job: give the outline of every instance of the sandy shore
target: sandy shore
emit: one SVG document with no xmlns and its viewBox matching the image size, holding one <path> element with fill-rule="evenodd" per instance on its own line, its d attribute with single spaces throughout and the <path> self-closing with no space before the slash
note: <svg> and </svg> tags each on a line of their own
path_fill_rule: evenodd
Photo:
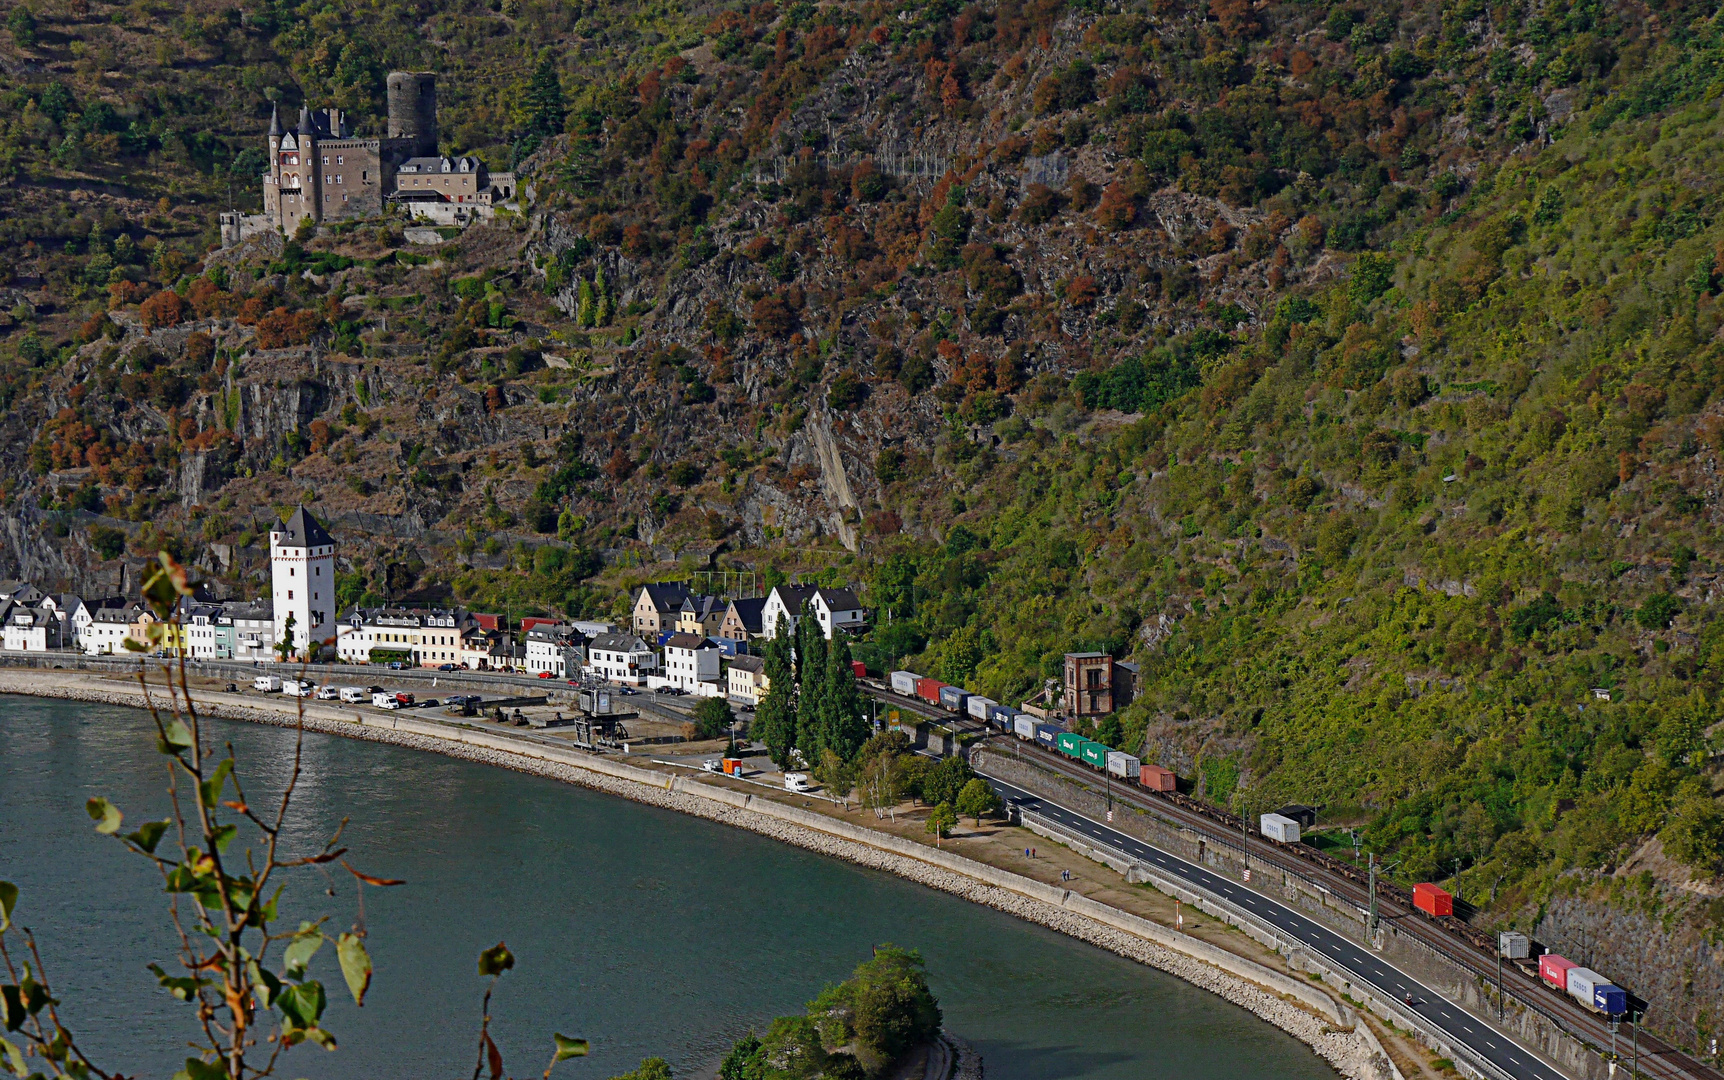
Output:
<svg viewBox="0 0 1724 1080">
<path fill-rule="evenodd" d="M 659 786 L 525 754 L 455 741 L 460 729 L 453 727 L 449 738 L 360 724 L 353 709 L 306 701 L 306 730 L 387 743 L 551 778 L 759 833 L 815 852 L 893 874 L 1030 921 L 1164 971 L 1233 1002 L 1300 1039 L 1345 1076 L 1359 1080 L 1399 1080 L 1398 1073 L 1362 1020 L 1346 1032 L 1308 1009 L 1232 973 L 1081 914 L 893 851 L 677 790 Z M 115 680 L 73 671 L 0 670 L 0 692 L 136 707 L 144 703 L 140 689 Z M 282 698 L 279 709 L 267 698 L 196 692 L 201 712 L 227 719 L 289 727 L 297 721 L 293 701 Z"/>
</svg>

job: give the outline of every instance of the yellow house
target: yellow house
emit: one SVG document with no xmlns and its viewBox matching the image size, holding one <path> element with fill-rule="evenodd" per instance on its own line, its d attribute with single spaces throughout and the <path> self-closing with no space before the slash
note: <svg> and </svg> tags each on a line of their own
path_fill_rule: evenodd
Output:
<svg viewBox="0 0 1724 1080">
<path fill-rule="evenodd" d="M 727 693 L 730 698 L 755 706 L 770 688 L 770 682 L 764 673 L 764 659 L 758 656 L 745 655 L 736 657 L 730 664 L 727 679 Z"/>
</svg>

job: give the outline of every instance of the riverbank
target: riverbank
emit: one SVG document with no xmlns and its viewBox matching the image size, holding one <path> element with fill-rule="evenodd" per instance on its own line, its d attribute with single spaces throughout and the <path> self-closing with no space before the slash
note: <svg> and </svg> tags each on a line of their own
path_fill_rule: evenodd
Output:
<svg viewBox="0 0 1724 1080">
<path fill-rule="evenodd" d="M 1346 1077 L 1393 1076 L 1393 1068 L 1364 1023 L 1313 987 L 1235 956 L 1215 956 L 1213 947 L 1051 886 L 878 831 L 685 777 L 542 745 L 509 733 L 410 715 L 364 715 L 335 703 L 305 702 L 307 729 L 394 744 L 555 779 L 745 829 L 810 850 L 899 876 L 1044 926 L 1169 973 L 1231 1001 L 1301 1039 Z M 0 671 L 0 691 L 135 707 L 144 703 L 136 683 L 72 672 Z M 284 727 L 296 722 L 292 699 L 199 691 L 200 706 L 207 714 Z"/>
</svg>

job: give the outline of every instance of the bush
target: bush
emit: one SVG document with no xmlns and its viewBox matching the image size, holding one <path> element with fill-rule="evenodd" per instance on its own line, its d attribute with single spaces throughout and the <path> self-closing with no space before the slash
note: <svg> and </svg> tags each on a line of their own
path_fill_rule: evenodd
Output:
<svg viewBox="0 0 1724 1080">
<path fill-rule="evenodd" d="M 707 739 L 717 738 L 725 733 L 732 723 L 733 715 L 729 705 L 723 698 L 704 698 L 693 711 L 693 720 L 700 736 Z"/>
<path fill-rule="evenodd" d="M 1667 628 L 1681 609 L 1681 603 L 1673 596 L 1663 592 L 1650 595 L 1635 613 L 1635 619 L 1646 630 L 1661 630 Z"/>
<path fill-rule="evenodd" d="M 91 528 L 89 534 L 92 546 L 101 558 L 105 560 L 119 558 L 125 551 L 128 536 L 124 530 L 110 526 L 96 525 Z"/>
</svg>

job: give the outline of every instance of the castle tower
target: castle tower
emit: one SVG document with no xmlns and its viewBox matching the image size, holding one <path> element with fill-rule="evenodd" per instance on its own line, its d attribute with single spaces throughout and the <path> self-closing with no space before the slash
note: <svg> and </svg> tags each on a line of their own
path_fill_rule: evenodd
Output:
<svg viewBox="0 0 1724 1080">
<path fill-rule="evenodd" d="M 293 619 L 291 647 L 298 655 L 317 643 L 336 636 L 335 575 L 335 542 L 321 524 L 301 505 L 285 522 L 279 522 L 270 533 L 275 638 L 278 643 L 287 640 L 287 622 L 290 615 Z"/>
<path fill-rule="evenodd" d="M 437 120 L 436 75 L 429 72 L 392 72 L 387 76 L 386 91 L 388 114 L 387 137 L 392 140 L 411 141 L 409 156 L 436 156 L 438 139 Z"/>
</svg>

